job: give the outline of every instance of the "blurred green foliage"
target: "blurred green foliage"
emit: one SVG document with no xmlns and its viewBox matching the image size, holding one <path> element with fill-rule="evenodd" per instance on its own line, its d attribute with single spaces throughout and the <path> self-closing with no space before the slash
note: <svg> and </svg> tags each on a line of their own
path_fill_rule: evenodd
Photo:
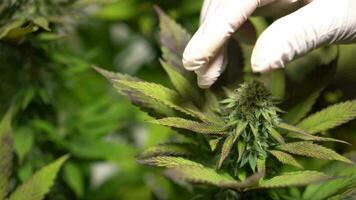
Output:
<svg viewBox="0 0 356 200">
<path fill-rule="evenodd" d="M 172 199 L 176 195 L 179 200 L 183 198 L 179 187 L 174 187 L 156 170 L 137 165 L 135 156 L 145 148 L 159 143 L 170 136 L 170 130 L 161 126 L 144 123 L 148 117 L 116 94 L 109 84 L 92 69 L 93 64 L 110 70 L 133 74 L 146 80 L 168 85 L 168 78 L 159 66 L 157 58 L 161 53 L 158 46 L 158 26 L 157 17 L 153 10 L 153 5 L 158 5 L 191 32 L 197 29 L 201 0 L 192 1 L 138 0 L 2 0 L 0 4 L 0 113 L 2 117 L 10 107 L 14 108 L 12 135 L 13 139 L 13 162 L 10 192 L 29 179 L 34 172 L 63 155 L 69 153 L 71 157 L 63 166 L 53 187 L 46 198 L 51 199 Z M 341 47 L 338 72 L 336 77 L 317 100 L 316 110 L 328 104 L 355 97 L 354 86 L 356 81 L 353 57 L 354 47 Z M 337 130 L 335 136 L 356 144 L 355 132 L 356 124 L 352 123 Z M 312 57 L 304 58 L 319 63 L 330 56 L 321 52 L 317 58 Z M 242 49 L 247 52 L 251 50 L 251 46 L 246 46 Z M 287 73 L 299 73 L 296 68 Z M 311 65 L 303 62 L 297 66 L 304 65 Z"/>
</svg>

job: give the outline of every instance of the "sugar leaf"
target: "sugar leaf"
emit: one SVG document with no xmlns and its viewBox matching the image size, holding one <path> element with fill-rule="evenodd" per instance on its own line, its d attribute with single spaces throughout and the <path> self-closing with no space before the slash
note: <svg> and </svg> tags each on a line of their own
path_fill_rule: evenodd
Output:
<svg viewBox="0 0 356 200">
<path fill-rule="evenodd" d="M 234 132 L 233 132 L 226 138 L 222 147 L 221 153 L 218 165 L 218 169 L 219 168 L 221 167 L 223 162 L 229 154 L 233 145 L 235 144 L 235 142 L 242 132 L 243 132 L 247 125 L 247 122 L 238 122 L 236 126 L 236 128 Z"/>
</svg>

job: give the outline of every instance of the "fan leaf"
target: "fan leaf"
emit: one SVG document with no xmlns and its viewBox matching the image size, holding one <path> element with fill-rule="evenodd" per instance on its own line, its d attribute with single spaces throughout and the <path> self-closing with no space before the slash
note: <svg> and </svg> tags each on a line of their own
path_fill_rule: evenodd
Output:
<svg viewBox="0 0 356 200">
<path fill-rule="evenodd" d="M 34 174 L 25 182 L 12 193 L 9 199 L 10 200 L 22 200 L 26 199 L 37 200 L 42 200 L 44 197 L 49 191 L 53 184 L 58 172 L 62 165 L 68 158 L 68 156 L 62 156 L 62 157 L 42 168 Z"/>
<path fill-rule="evenodd" d="M 161 64 L 168 75 L 173 85 L 181 95 L 184 98 L 193 100 L 196 105 L 197 105 L 201 102 L 201 98 L 198 90 L 195 85 L 193 85 L 180 73 L 170 65 L 164 61 L 160 59 Z"/>
<path fill-rule="evenodd" d="M 356 100 L 352 101 L 349 101 L 337 104 L 329 107 L 306 118 L 299 123 L 298 126 L 299 127 L 304 130 L 311 134 L 312 134 L 328 130 L 338 126 L 347 122 L 354 119 L 356 116 Z"/>
<path fill-rule="evenodd" d="M 155 166 L 171 168 L 179 166 L 194 166 L 203 167 L 203 165 L 199 163 L 186 159 L 181 157 L 165 156 L 159 156 L 150 158 L 146 159 L 142 159 L 138 161 L 142 164 L 145 164 Z"/>
<path fill-rule="evenodd" d="M 279 161 L 284 164 L 285 164 L 297 167 L 302 169 L 303 167 L 293 156 L 287 153 L 280 151 L 274 150 L 270 150 L 269 153 L 270 153 Z"/>
<path fill-rule="evenodd" d="M 157 156 L 187 156 L 192 155 L 192 153 L 186 146 L 192 144 L 182 144 L 168 143 L 166 144 L 162 144 L 155 146 L 149 148 L 144 151 L 140 156 L 140 157 L 145 158 Z"/>
<path fill-rule="evenodd" d="M 184 129 L 199 133 L 208 134 L 225 134 L 224 131 L 226 128 L 219 125 L 201 122 L 198 122 L 181 118 L 175 117 L 166 117 L 168 118 L 164 118 L 156 120 L 150 121 L 153 123 L 157 124 L 171 127 Z"/>
<path fill-rule="evenodd" d="M 191 108 L 192 106 L 191 104 L 181 105 L 183 104 L 182 99 L 176 91 L 170 89 L 158 84 L 141 81 L 135 81 L 119 80 L 116 82 L 132 89 L 137 92 L 141 93 L 153 99 L 157 102 L 161 103 L 171 108 L 196 118 L 196 115 L 184 108 L 183 107 Z"/>
<path fill-rule="evenodd" d="M 278 126 L 283 129 L 290 131 L 289 135 L 287 136 L 294 138 L 298 138 L 303 140 L 316 141 L 323 141 L 328 142 L 326 141 L 333 142 L 337 142 L 346 144 L 350 144 L 349 143 L 344 141 L 332 138 L 323 137 L 312 135 L 308 133 L 300 128 L 289 124 L 284 123 L 280 123 Z"/>
<path fill-rule="evenodd" d="M 159 7 L 155 7 L 156 12 L 158 13 L 160 24 L 160 35 L 161 49 L 163 53 L 163 58 L 168 64 L 172 66 L 180 73 L 184 75 L 189 74 L 184 68 L 182 62 L 182 56 L 186 45 L 189 41 L 191 37 L 189 33 L 182 27 L 173 20 L 168 17 Z"/>
<path fill-rule="evenodd" d="M 295 142 L 293 143 L 288 143 L 277 146 L 276 148 L 283 151 L 290 152 L 288 153 L 304 156 L 316 158 L 326 160 L 336 160 L 348 163 L 353 163 L 352 161 L 339 154 L 332 150 L 316 144 L 314 144 L 310 142 Z"/>
<path fill-rule="evenodd" d="M 234 181 L 234 179 L 229 175 L 225 173 L 219 173 L 215 170 L 210 168 L 208 168 L 201 166 L 179 166 L 181 167 L 170 168 L 172 169 L 167 169 L 165 174 L 169 177 L 174 180 L 180 180 L 189 182 L 194 183 L 202 183 L 211 184 L 217 186 L 218 186 L 223 183 Z"/>
<path fill-rule="evenodd" d="M 174 114 L 174 110 L 166 105 L 159 102 L 146 95 L 134 90 L 131 88 L 123 84 L 118 83 L 118 81 L 122 80 L 136 82 L 142 81 L 140 79 L 119 73 L 115 73 L 96 67 L 94 67 L 95 70 L 109 80 L 115 87 L 120 94 L 127 98 L 135 105 L 136 105 L 151 115 L 155 117 L 158 116 L 162 117 L 163 116 L 170 116 Z"/>
<path fill-rule="evenodd" d="M 278 176 L 276 176 L 268 180 L 264 180 L 260 182 L 258 188 L 277 188 L 282 187 L 301 186 L 308 185 L 310 184 L 319 182 L 329 180 L 331 177 L 323 173 L 315 171 L 295 171 L 297 172 L 292 172 L 283 174 Z"/>
</svg>

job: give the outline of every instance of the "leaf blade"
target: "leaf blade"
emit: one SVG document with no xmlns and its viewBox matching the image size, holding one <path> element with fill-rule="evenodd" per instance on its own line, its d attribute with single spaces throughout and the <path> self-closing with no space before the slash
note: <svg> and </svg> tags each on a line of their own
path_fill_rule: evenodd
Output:
<svg viewBox="0 0 356 200">
<path fill-rule="evenodd" d="M 352 161 L 341 155 L 332 150 L 322 146 L 308 142 L 294 142 L 292 143 L 288 143 L 280 145 L 279 144 L 276 148 L 283 151 L 297 155 L 305 156 L 310 157 L 326 160 L 334 160 L 341 161 L 347 163 L 353 163 Z"/>
<path fill-rule="evenodd" d="M 270 150 L 269 153 L 270 153 L 279 161 L 284 164 L 290 165 L 299 168 L 303 169 L 303 166 L 291 155 L 287 153 L 280 151 L 274 150 Z"/>
<path fill-rule="evenodd" d="M 218 125 L 207 123 L 194 121 L 176 117 L 166 117 L 168 118 L 164 118 L 151 121 L 153 123 L 157 124 L 176 128 L 180 128 L 203 134 L 224 134 L 223 131 L 227 128 Z"/>
<path fill-rule="evenodd" d="M 238 124 L 236 126 L 236 130 L 225 139 L 221 152 L 220 159 L 219 158 L 218 168 L 222 168 L 221 167 L 224 161 L 229 154 L 233 145 L 234 145 L 236 140 L 240 135 L 245 128 L 246 128 L 247 124 L 247 122 L 238 122 Z"/>
<path fill-rule="evenodd" d="M 276 188 L 283 187 L 298 186 L 302 186 L 307 185 L 318 182 L 327 180 L 331 178 L 331 177 L 323 173 L 315 171 L 295 171 L 297 172 L 293 172 L 282 174 L 283 175 L 276 176 L 268 180 L 261 181 L 258 187 L 259 188 Z"/>
<path fill-rule="evenodd" d="M 9 188 L 9 179 L 11 174 L 12 168 L 12 147 L 13 149 L 12 137 L 11 132 L 12 134 L 11 125 L 11 110 L 6 113 L 6 114 L 1 121 L 0 126 L 0 180 L 0 199 L 5 199 L 6 195 L 8 194 Z"/>
<path fill-rule="evenodd" d="M 328 130 L 332 128 L 336 127 L 349 121 L 355 118 L 356 116 L 356 100 L 352 101 L 348 101 L 334 105 L 333 105 L 306 118 L 300 122 L 297 126 L 306 131 L 312 134 Z"/>
<path fill-rule="evenodd" d="M 44 197 L 49 191 L 53 184 L 59 170 L 62 165 L 62 164 L 70 157 L 66 155 L 64 156 L 63 156 L 51 163 L 42 168 L 33 175 L 25 182 L 13 192 L 9 198 L 9 200 L 21 200 L 25 199 L 40 200 L 44 198 Z"/>
</svg>

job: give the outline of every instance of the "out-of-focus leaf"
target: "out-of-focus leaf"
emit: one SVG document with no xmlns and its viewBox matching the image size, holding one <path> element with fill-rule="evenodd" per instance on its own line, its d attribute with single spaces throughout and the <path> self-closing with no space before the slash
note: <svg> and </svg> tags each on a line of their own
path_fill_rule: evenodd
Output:
<svg viewBox="0 0 356 200">
<path fill-rule="evenodd" d="M 62 157 L 42 168 L 38 171 L 32 176 L 24 183 L 13 192 L 9 198 L 9 200 L 25 200 L 23 199 L 40 200 L 44 198 L 44 197 L 49 191 L 53 184 L 62 165 L 68 158 L 68 156 L 62 156 Z"/>
<path fill-rule="evenodd" d="M 286 82 L 285 77 L 285 73 L 283 69 L 278 69 L 280 70 L 275 70 L 271 71 L 269 75 L 270 81 L 269 88 L 270 86 L 270 91 L 274 99 L 280 100 L 284 98 L 285 94 Z"/>
<path fill-rule="evenodd" d="M 323 183 L 311 185 L 307 187 L 303 194 L 303 199 L 308 200 L 317 200 L 330 199 L 335 196 L 335 199 L 347 199 L 345 195 L 343 198 L 343 193 L 348 191 L 350 189 L 356 187 L 356 166 L 348 164 L 337 162 L 330 162 L 324 166 L 321 170 L 326 173 L 340 178 L 337 178 Z M 353 153 L 344 156 L 351 158 L 352 160 L 352 155 L 355 155 L 355 153 Z"/>
<path fill-rule="evenodd" d="M 161 49 L 163 53 L 163 59 L 169 64 L 174 67 L 177 71 L 186 76 L 188 72 L 184 68 L 182 62 L 182 56 L 186 45 L 191 38 L 190 34 L 173 20 L 168 17 L 159 7 L 154 7 L 159 16 L 160 20 L 160 35 Z"/>
<path fill-rule="evenodd" d="M 129 146 L 124 144 L 122 144 L 115 142 L 108 142 L 100 140 L 94 140 L 76 139 L 78 140 L 73 140 L 64 144 L 65 146 L 73 156 L 79 157 L 85 159 L 101 159 L 116 160 L 120 160 L 126 158 L 132 158 L 133 160 L 134 153 L 133 148 Z"/>
<path fill-rule="evenodd" d="M 11 110 L 7 112 L 7 113 L 2 119 L 0 123 L 0 199 L 5 199 L 5 198 L 9 191 L 9 179 L 11 174 L 12 168 L 12 145 L 13 147 L 12 141 L 11 118 L 11 114 L 12 116 Z"/>
<path fill-rule="evenodd" d="M 106 5 L 99 9 L 99 11 L 95 13 L 96 16 L 103 19 L 108 20 L 126 20 L 131 19 L 137 15 L 137 4 L 132 0 L 126 0 L 124 1 L 117 1 L 117 2 Z"/>
<path fill-rule="evenodd" d="M 333 79 L 334 75 L 336 74 L 336 70 L 338 57 L 338 48 L 334 46 L 329 47 L 321 48 L 312 52 L 305 56 L 301 59 L 297 59 L 289 64 L 287 66 L 285 70 L 290 84 L 288 86 L 288 94 L 286 94 L 284 105 L 286 108 L 292 107 L 298 104 L 316 92 L 321 90 L 327 86 Z"/>
<path fill-rule="evenodd" d="M 43 17 L 37 17 L 32 20 L 34 24 L 46 30 L 47 31 L 51 31 L 49 27 L 49 23 L 48 20 Z"/>
<path fill-rule="evenodd" d="M 287 122 L 291 124 L 295 124 L 299 122 L 301 119 L 305 117 L 312 108 L 312 107 L 315 103 L 321 92 L 321 90 L 317 90 L 317 91 L 308 96 L 289 109 L 288 112 L 283 115 L 283 119 Z"/>
<path fill-rule="evenodd" d="M 74 192 L 78 197 L 82 197 L 84 193 L 84 181 L 83 174 L 80 168 L 76 163 L 73 162 L 69 162 L 64 165 L 63 173 L 63 177 L 66 182 L 69 186 Z"/>
<path fill-rule="evenodd" d="M 32 148 L 34 143 L 34 135 L 33 131 L 29 128 L 27 128 L 23 127 L 16 130 L 13 135 L 14 139 L 14 149 L 16 154 L 21 162 L 24 158 L 29 152 Z"/>
</svg>

